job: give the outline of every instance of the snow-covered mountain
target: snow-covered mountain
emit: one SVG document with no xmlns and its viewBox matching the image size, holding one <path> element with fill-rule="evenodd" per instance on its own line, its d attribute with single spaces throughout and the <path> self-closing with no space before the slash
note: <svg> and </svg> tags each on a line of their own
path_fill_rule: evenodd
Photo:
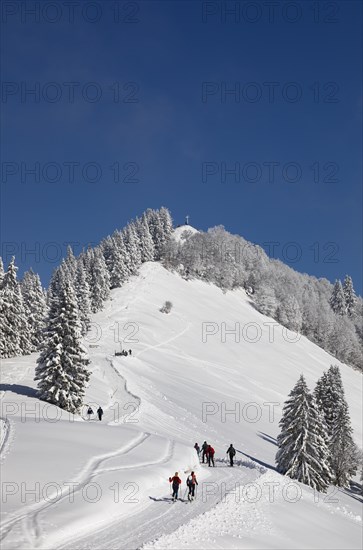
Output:
<svg viewBox="0 0 363 550">
<path fill-rule="evenodd" d="M 2 508 L 2 546 L 10 550 L 20 548 L 106 549 L 137 548 L 144 544 L 146 548 L 360 548 L 362 544 L 362 498 L 352 491 L 331 489 L 326 496 L 277 473 L 274 468 L 278 427 L 283 403 L 300 374 L 304 374 L 310 388 L 332 363 L 340 365 L 356 441 L 362 442 L 362 375 L 343 364 L 304 337 L 299 337 L 257 311 L 243 289 L 224 292 L 215 286 L 198 280 L 188 281 L 162 267 L 159 263 L 147 262 L 142 265 L 139 273 L 121 287 L 113 290 L 103 309 L 92 317 L 92 328 L 84 340 L 90 354 L 92 375 L 85 402 L 95 411 L 100 404 L 105 412 L 102 423 L 94 418 L 87 420 L 85 406 L 82 419 L 36 399 L 33 377 L 37 355 L 2 360 Z M 194 468 L 199 479 L 197 501 L 171 503 L 168 479 L 177 470 L 181 476 L 183 497 L 187 473 Z M 216 469 L 199 465 L 193 444 L 205 440 L 213 444 L 217 458 Z M 237 468 L 227 468 L 226 451 L 231 441 L 237 449 Z M 132 356 L 114 356 L 120 349 L 120 340 Z M 175 230 L 175 237 L 181 241 L 184 230 L 193 228 L 184 226 Z M 173 304 L 169 314 L 159 311 L 167 300 Z"/>
</svg>

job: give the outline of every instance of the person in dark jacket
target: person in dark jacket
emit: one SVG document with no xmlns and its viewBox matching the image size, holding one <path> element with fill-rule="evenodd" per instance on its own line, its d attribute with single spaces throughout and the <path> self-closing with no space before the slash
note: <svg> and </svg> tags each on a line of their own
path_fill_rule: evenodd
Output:
<svg viewBox="0 0 363 550">
<path fill-rule="evenodd" d="M 190 475 L 188 477 L 186 481 L 187 485 L 189 489 L 188 496 L 188 500 L 193 500 L 195 497 L 195 489 L 198 484 L 195 474 L 193 470 Z"/>
<path fill-rule="evenodd" d="M 211 465 L 215 466 L 214 459 L 215 450 L 214 449 L 211 445 L 208 445 L 206 452 L 208 463 L 209 468 Z"/>
<path fill-rule="evenodd" d="M 104 413 L 102 408 L 101 407 L 100 405 L 98 409 L 97 410 L 97 414 L 100 422 L 102 419 L 102 417 Z"/>
<path fill-rule="evenodd" d="M 203 464 L 205 462 L 205 458 L 207 458 L 206 453 L 206 451 L 208 447 L 208 444 L 205 440 L 202 446 L 202 462 Z"/>
<path fill-rule="evenodd" d="M 229 456 L 230 462 L 230 466 L 233 467 L 234 465 L 234 457 L 236 453 L 236 451 L 234 448 L 232 442 L 226 452 Z"/>
<path fill-rule="evenodd" d="M 180 485 L 182 482 L 180 478 L 179 477 L 178 472 L 175 472 L 174 476 L 173 477 L 169 477 L 169 483 L 173 484 L 172 485 L 172 495 L 173 501 L 176 501 L 178 497 L 178 493 Z"/>
<path fill-rule="evenodd" d="M 195 443 L 194 448 L 196 451 L 199 459 L 200 455 L 200 448 L 198 444 L 199 443 Z"/>
<path fill-rule="evenodd" d="M 91 415 L 93 415 L 94 414 L 92 408 L 90 407 L 89 406 L 87 412 L 88 420 L 90 420 Z"/>
</svg>

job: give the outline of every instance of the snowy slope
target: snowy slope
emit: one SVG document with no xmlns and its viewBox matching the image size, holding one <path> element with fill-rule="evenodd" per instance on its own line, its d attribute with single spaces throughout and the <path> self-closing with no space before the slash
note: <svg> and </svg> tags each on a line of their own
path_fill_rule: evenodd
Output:
<svg viewBox="0 0 363 550">
<path fill-rule="evenodd" d="M 199 281 L 186 281 L 153 262 L 142 265 L 140 273 L 121 288 L 113 291 L 103 311 L 94 316 L 92 329 L 86 340 L 92 362 L 93 374 L 86 401 L 95 411 L 100 403 L 105 411 L 103 423 L 73 417 L 37 400 L 32 379 L 36 355 L 2 361 L 2 424 L 5 428 L 1 453 L 3 478 L 2 543 L 6 548 L 137 548 L 144 544 L 149 548 L 196 548 L 224 548 L 361 548 L 361 500 L 358 495 L 342 491 L 318 497 L 312 491 L 277 474 L 274 469 L 275 441 L 283 402 L 300 374 L 304 373 L 310 388 L 331 363 L 339 364 L 331 356 L 303 337 L 299 339 L 271 320 L 257 312 L 243 290 L 224 293 L 218 288 Z M 342 364 L 341 370 L 357 442 L 362 442 L 362 397 L 361 374 Z M 198 499 L 192 503 L 171 503 L 167 478 L 177 470 L 181 473 L 184 497 L 186 472 L 196 469 L 200 481 Z M 194 443 L 206 439 L 212 443 L 219 458 L 216 469 L 199 467 L 193 447 Z M 225 463 L 226 449 L 232 441 L 238 450 L 239 465 L 231 470 Z M 131 357 L 114 357 L 120 338 L 133 352 Z M 168 315 L 158 311 L 167 299 L 174 304 Z M 223 329 L 241 328 L 239 341 L 235 334 L 223 334 Z"/>
</svg>

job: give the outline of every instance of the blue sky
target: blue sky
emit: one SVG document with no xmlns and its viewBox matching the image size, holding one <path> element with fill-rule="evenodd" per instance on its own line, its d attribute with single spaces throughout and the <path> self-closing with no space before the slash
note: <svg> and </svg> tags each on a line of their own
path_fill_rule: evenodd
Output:
<svg viewBox="0 0 363 550">
<path fill-rule="evenodd" d="M 221 223 L 228 230 L 264 246 L 295 269 L 332 280 L 351 273 L 357 291 L 361 292 L 361 213 L 362 149 L 361 126 L 362 8 L 360 2 L 276 2 L 273 15 L 265 2 L 208 2 L 191 1 L 137 2 L 85 2 L 74 8 L 74 19 L 62 2 L 33 14 L 23 11 L 36 3 L 9 2 L 2 14 L 2 144 L 2 253 L 6 261 L 14 250 L 21 273 L 32 265 L 47 285 L 51 271 L 65 251 L 65 243 L 73 241 L 76 254 L 88 243 L 96 242 L 148 208 L 169 207 L 177 225 L 189 213 L 192 225 L 203 230 Z M 229 13 L 236 4 L 239 14 Z M 36 95 L 25 93 L 32 88 L 37 90 Z M 36 176 L 28 171 L 36 167 Z"/>
</svg>

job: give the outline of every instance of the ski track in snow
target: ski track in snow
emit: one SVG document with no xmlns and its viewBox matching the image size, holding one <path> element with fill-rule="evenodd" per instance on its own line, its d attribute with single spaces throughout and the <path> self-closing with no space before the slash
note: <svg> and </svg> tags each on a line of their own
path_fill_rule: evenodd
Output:
<svg viewBox="0 0 363 550">
<path fill-rule="evenodd" d="M 10 422 L 8 418 L 0 417 L 1 428 L 0 435 L 0 455 L 5 450 L 7 443 L 8 442 L 11 428 Z"/>
<path fill-rule="evenodd" d="M 3 522 L 0 532 L 0 541 L 2 544 L 15 525 L 22 521 L 23 534 L 25 534 L 28 541 L 33 547 L 38 546 L 37 542 L 41 535 L 41 530 L 39 526 L 38 519 L 39 514 L 56 505 L 64 499 L 69 497 L 69 489 L 67 486 L 56 500 L 52 500 L 52 495 L 48 497 L 51 502 L 44 502 L 24 508 L 21 513 L 10 518 Z M 143 443 L 152 435 L 150 434 L 141 432 L 136 438 L 121 449 L 93 457 L 83 469 L 79 475 L 71 481 L 77 483 L 77 487 L 74 491 L 75 494 L 80 491 L 92 480 L 97 476 L 110 471 L 115 471 L 144 466 L 145 463 L 136 464 L 112 468 L 98 469 L 107 459 L 123 456 L 129 453 Z"/>
<path fill-rule="evenodd" d="M 179 497 L 183 499 L 173 503 L 170 495 L 157 498 L 149 495 L 149 501 L 144 502 L 142 508 L 127 516 L 127 520 L 120 529 L 119 520 L 103 529 L 98 529 L 92 536 L 84 537 L 78 540 L 72 539 L 72 543 L 58 546 L 56 550 L 98 550 L 107 548 L 107 550 L 125 550 L 136 549 L 150 541 L 154 540 L 167 533 L 172 533 L 181 526 L 193 519 L 216 507 L 227 495 L 233 493 L 236 483 L 243 483 L 246 479 L 250 482 L 250 477 L 247 473 L 250 467 L 253 471 L 254 477 L 259 475 L 260 467 L 250 466 L 246 469 L 237 467 L 233 470 L 220 460 L 221 467 L 212 468 L 208 469 L 212 475 L 208 482 L 218 487 L 217 493 L 203 496 L 202 491 L 203 485 L 200 481 L 198 496 L 198 487 L 196 499 L 192 502 L 186 501 L 187 487 L 181 486 Z"/>
</svg>

